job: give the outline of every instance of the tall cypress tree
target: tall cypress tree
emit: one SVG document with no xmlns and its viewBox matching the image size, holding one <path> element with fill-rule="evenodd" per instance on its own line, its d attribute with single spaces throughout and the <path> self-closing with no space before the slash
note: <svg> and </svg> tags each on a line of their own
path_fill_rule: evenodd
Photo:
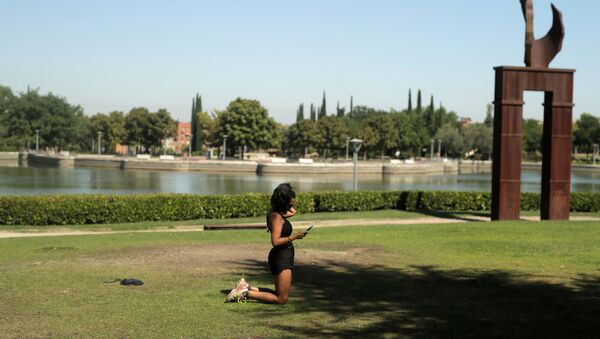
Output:
<svg viewBox="0 0 600 339">
<path fill-rule="evenodd" d="M 343 117 L 345 114 L 345 108 L 340 108 L 340 104 L 339 101 L 337 102 L 336 115 L 339 117 Z"/>
<path fill-rule="evenodd" d="M 440 105 L 436 113 L 436 121 L 438 124 L 438 129 L 444 124 L 445 114 L 445 109 L 443 106 L 442 102 L 440 102 Z"/>
<path fill-rule="evenodd" d="M 304 108 L 303 103 L 301 103 L 297 111 L 297 115 L 296 122 L 300 122 L 300 121 L 304 120 Z"/>
<path fill-rule="evenodd" d="M 193 101 L 192 108 L 191 127 L 191 131 L 192 136 L 191 145 L 192 152 L 200 151 L 203 137 L 202 132 L 202 126 L 199 125 L 197 116 L 199 112 L 203 112 L 202 104 L 202 100 L 201 96 L 197 93 Z"/>
<path fill-rule="evenodd" d="M 319 119 L 326 116 L 327 115 L 326 106 L 326 95 L 324 90 L 323 95 L 322 104 L 319 111 Z"/>
<path fill-rule="evenodd" d="M 315 109 L 313 103 L 311 103 L 310 110 L 310 119 L 311 121 L 315 121 L 316 123 L 316 120 L 317 122 Z"/>
<path fill-rule="evenodd" d="M 196 107 L 198 94 L 197 93 L 195 99 L 194 97 L 192 102 L 191 117 L 191 131 L 194 135 L 194 141 L 196 136 L 194 132 L 195 132 L 197 123 L 197 118 L 196 111 L 197 113 Z M 198 151 L 195 148 L 196 144 L 195 142 L 191 142 L 192 152 Z"/>
<path fill-rule="evenodd" d="M 354 112 L 353 111 L 353 96 L 351 96 L 350 105 L 350 113 Z"/>
<path fill-rule="evenodd" d="M 418 91 L 417 100 L 417 106 L 416 108 L 417 112 L 421 112 L 422 108 L 421 92 L 420 88 Z"/>
<path fill-rule="evenodd" d="M 430 134 L 433 135 L 435 134 L 438 128 L 438 123 L 436 117 L 434 103 L 434 99 L 433 95 L 431 95 L 429 108 L 428 106 L 427 111 L 427 117 L 429 128 Z"/>
<path fill-rule="evenodd" d="M 409 89 L 408 102 L 408 111 L 411 112 L 413 108 L 412 107 L 412 96 L 411 89 Z"/>
</svg>

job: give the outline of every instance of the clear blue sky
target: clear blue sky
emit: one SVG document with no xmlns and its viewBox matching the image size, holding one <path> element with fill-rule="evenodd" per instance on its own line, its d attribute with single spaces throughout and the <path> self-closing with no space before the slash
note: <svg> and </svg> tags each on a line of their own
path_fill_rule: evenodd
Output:
<svg viewBox="0 0 600 339">
<path fill-rule="evenodd" d="M 412 87 L 414 103 L 417 89 L 422 89 L 425 104 L 433 93 L 437 106 L 440 102 L 460 115 L 482 121 L 487 103 L 493 101 L 493 66 L 506 65 L 523 66 L 524 22 L 518 0 L 384 0 L 220 1 L 132 1 L 0 0 L 0 83 L 19 93 L 29 86 L 66 97 L 71 104 L 82 105 L 87 115 L 114 110 L 129 111 L 132 107 L 143 106 L 153 110 L 166 107 L 176 119 L 189 122 L 191 102 L 196 92 L 202 94 L 205 110 L 222 109 L 236 97 L 258 99 L 278 122 L 292 123 L 299 103 L 320 104 L 323 90 L 327 92 L 328 113 L 332 114 L 338 101 L 348 107 L 351 94 L 355 104 L 384 109 L 407 107 L 407 91 Z M 558 68 L 576 68 L 575 99 L 575 117 L 584 111 L 600 115 L 600 20 L 600 0 L 555 0 L 555 4 L 563 12 L 566 28 L 563 50 L 550 66 Z M 535 0 L 535 34 L 539 39 L 551 26 L 550 0 Z M 527 94 L 526 116 L 542 119 L 542 94 Z"/>
</svg>

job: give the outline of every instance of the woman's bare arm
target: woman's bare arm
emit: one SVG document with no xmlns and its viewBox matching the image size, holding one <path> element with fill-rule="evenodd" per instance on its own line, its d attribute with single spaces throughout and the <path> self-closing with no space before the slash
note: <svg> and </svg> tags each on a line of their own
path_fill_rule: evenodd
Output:
<svg viewBox="0 0 600 339">
<path fill-rule="evenodd" d="M 270 227 L 271 231 L 271 241 L 273 246 L 278 246 L 285 245 L 294 240 L 301 239 L 305 236 L 305 232 L 299 232 L 292 235 L 288 237 L 281 237 L 281 233 L 284 221 L 283 217 L 278 213 L 272 213 L 269 218 Z"/>
<path fill-rule="evenodd" d="M 295 208 L 293 207 L 291 207 L 283 216 L 283 217 L 288 218 L 293 217 L 297 212 Z"/>
</svg>

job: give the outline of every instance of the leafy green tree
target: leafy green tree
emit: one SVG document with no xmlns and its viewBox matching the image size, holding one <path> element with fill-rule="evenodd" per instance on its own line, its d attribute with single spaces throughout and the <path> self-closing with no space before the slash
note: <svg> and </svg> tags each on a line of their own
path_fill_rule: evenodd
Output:
<svg viewBox="0 0 600 339">
<path fill-rule="evenodd" d="M 441 126 L 447 122 L 446 119 L 446 117 L 447 113 L 445 108 L 440 102 L 440 105 L 438 109 L 437 108 L 435 112 L 436 120 L 436 133 L 441 127 Z"/>
<path fill-rule="evenodd" d="M 493 131 L 491 127 L 484 124 L 477 123 L 468 126 L 464 129 L 465 147 L 467 152 L 473 152 L 472 157 L 481 160 L 486 160 L 490 158 L 492 150 L 493 140 Z"/>
<path fill-rule="evenodd" d="M 412 105 L 412 96 L 411 89 L 409 89 L 408 100 L 408 109 L 407 107 L 408 112 L 411 112 L 413 108 Z"/>
<path fill-rule="evenodd" d="M 363 159 L 367 161 L 368 153 L 371 148 L 376 148 L 379 141 L 379 137 L 370 125 L 365 125 L 360 128 L 357 132 L 358 138 L 362 140 L 362 144 L 361 149 L 363 152 Z"/>
<path fill-rule="evenodd" d="M 125 116 L 123 112 L 118 111 L 114 111 L 107 115 L 100 113 L 90 117 L 88 120 L 88 130 L 86 144 L 90 146 L 91 141 L 95 144 L 97 141 L 98 132 L 103 133 L 101 135 L 103 152 L 115 152 L 117 144 L 121 144 L 126 141 L 127 133 L 125 129 Z"/>
<path fill-rule="evenodd" d="M 484 121 L 484 124 L 489 127 L 493 127 L 493 105 L 490 103 L 488 103 L 486 109 L 486 117 Z"/>
<path fill-rule="evenodd" d="M 354 104 L 353 103 L 353 96 L 351 96 L 350 103 L 350 113 L 354 112 L 353 111 Z"/>
<path fill-rule="evenodd" d="M 522 147 L 524 152 L 534 155 L 537 153 L 541 153 L 542 149 L 542 145 L 543 129 L 541 121 L 534 119 L 527 119 L 523 121 L 523 138 Z"/>
<path fill-rule="evenodd" d="M 197 117 L 197 121 L 200 128 L 204 137 L 202 141 L 207 147 L 214 147 L 220 145 L 222 140 L 221 139 L 222 133 L 216 117 L 210 115 L 206 112 L 198 112 Z"/>
<path fill-rule="evenodd" d="M 417 98 L 417 106 L 416 108 L 417 112 L 421 112 L 422 110 L 422 102 L 421 95 L 421 91 L 419 88 Z"/>
<path fill-rule="evenodd" d="M 318 123 L 311 120 L 302 120 L 290 126 L 287 130 L 285 136 L 285 147 L 291 152 L 289 153 L 303 154 L 306 149 L 317 147 L 321 143 L 319 130 L 318 127 Z"/>
<path fill-rule="evenodd" d="M 334 154 L 341 154 L 342 148 L 345 154 L 346 139 L 350 135 L 347 127 L 343 120 L 334 116 L 326 116 L 318 120 L 318 126 L 320 138 L 319 148 L 323 151 L 321 153 L 326 159 L 328 155 L 328 151 Z"/>
<path fill-rule="evenodd" d="M 449 156 L 457 158 L 462 158 L 466 150 L 467 146 L 464 138 L 457 127 L 449 123 L 442 126 L 435 136 L 435 139 L 442 140 L 442 146 L 443 148 Z"/>
<path fill-rule="evenodd" d="M 310 110 L 310 120 L 314 122 L 316 122 L 317 121 L 315 109 L 313 103 L 311 103 Z"/>
<path fill-rule="evenodd" d="M 280 139 L 279 130 L 274 120 L 268 115 L 268 111 L 256 100 L 238 98 L 229 104 L 226 110 L 217 113 L 217 120 L 223 132 L 228 135 L 228 145 L 233 149 L 239 148 L 243 150 L 245 145 L 250 150 L 261 148 L 263 149 L 277 146 Z"/>
<path fill-rule="evenodd" d="M 375 143 L 374 145 L 380 150 L 381 159 L 383 159 L 386 150 L 393 147 L 397 146 L 398 132 L 395 125 L 393 120 L 389 114 L 384 114 L 382 115 L 372 115 L 365 121 L 365 125 L 371 128 L 375 135 L 374 139 Z"/>
<path fill-rule="evenodd" d="M 593 152 L 593 144 L 600 144 L 600 120 L 596 117 L 589 113 L 582 113 L 579 119 L 575 122 L 574 138 L 573 143 L 579 150 L 584 152 L 589 153 Z"/>
<path fill-rule="evenodd" d="M 8 147 L 6 139 L 8 135 L 7 123 L 11 105 L 14 103 L 15 97 L 10 88 L 5 86 L 0 86 L 0 140 L 3 144 L 4 148 Z"/>
<path fill-rule="evenodd" d="M 137 153 L 158 151 L 163 143 L 164 139 L 174 135 L 176 128 L 176 123 L 171 117 L 169 112 L 162 108 L 158 112 L 154 113 L 149 112 L 146 108 L 141 107 L 139 108 L 134 108 L 129 112 L 125 118 L 125 127 L 127 131 L 127 135 L 126 140 L 129 145 L 136 148 Z"/>
<path fill-rule="evenodd" d="M 59 97 L 51 93 L 44 95 L 40 95 L 37 90 L 30 90 L 15 97 L 10 98 L 9 92 L 4 89 L 4 105 L 1 124 L 4 128 L 5 143 L 23 146 L 35 140 L 35 129 L 40 130 L 40 147 L 53 147 L 58 150 L 67 149 L 79 149 L 85 121 L 82 107 L 70 105 L 65 98 Z"/>
<path fill-rule="evenodd" d="M 163 146 L 164 140 L 175 135 L 177 127 L 177 123 L 171 116 L 169 112 L 165 109 L 159 109 L 157 112 L 151 115 L 154 128 L 153 133 L 155 137 L 153 146 L 155 146 L 159 148 Z M 197 126 L 198 131 L 199 130 L 199 126 Z"/>
<path fill-rule="evenodd" d="M 394 123 L 395 128 L 398 132 L 398 136 L 396 140 L 396 144 L 402 152 L 408 155 L 419 155 L 421 145 L 421 141 L 413 125 L 411 114 L 407 112 L 396 112 L 391 114 L 391 117 Z"/>
<path fill-rule="evenodd" d="M 410 112 L 409 114 L 411 128 L 412 128 L 414 132 L 414 139 L 412 143 L 414 147 L 413 152 L 415 155 L 420 156 L 422 147 L 430 144 L 431 135 L 427 126 L 424 119 L 425 118 L 421 111 L 417 110 Z"/>
<path fill-rule="evenodd" d="M 126 141 L 128 145 L 136 149 L 136 153 L 141 153 L 145 151 L 149 151 L 153 141 L 150 140 L 150 132 L 151 128 L 150 123 L 151 119 L 150 116 L 151 114 L 148 109 L 141 107 L 131 109 L 125 118 L 125 128 L 127 132 Z"/>
<path fill-rule="evenodd" d="M 365 106 L 356 106 L 352 112 L 344 116 L 347 118 L 360 122 L 364 120 L 373 115 L 382 115 L 389 114 L 385 111 L 376 109 Z"/>
</svg>

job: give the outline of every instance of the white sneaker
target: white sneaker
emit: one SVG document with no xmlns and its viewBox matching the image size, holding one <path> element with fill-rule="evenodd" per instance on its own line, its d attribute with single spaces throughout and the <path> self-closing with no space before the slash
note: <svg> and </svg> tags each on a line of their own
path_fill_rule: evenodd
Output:
<svg viewBox="0 0 600 339">
<path fill-rule="evenodd" d="M 242 277 L 238 282 L 235 287 L 236 288 L 238 288 L 242 286 L 246 288 L 249 288 L 249 285 L 246 280 Z"/>
<path fill-rule="evenodd" d="M 231 290 L 231 291 L 227 296 L 225 300 L 225 302 L 232 302 L 236 301 L 239 302 L 246 301 L 247 297 L 248 287 L 246 282 L 245 286 L 243 285 L 237 287 Z"/>
</svg>

